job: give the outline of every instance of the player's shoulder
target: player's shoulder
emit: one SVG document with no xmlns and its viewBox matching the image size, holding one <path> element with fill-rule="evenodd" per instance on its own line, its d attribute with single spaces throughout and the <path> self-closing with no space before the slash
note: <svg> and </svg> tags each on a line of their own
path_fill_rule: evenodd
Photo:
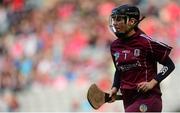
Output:
<svg viewBox="0 0 180 113">
<path fill-rule="evenodd" d="M 151 39 L 153 38 L 144 33 L 141 33 L 139 36 L 139 41 L 140 39 L 141 43 L 146 43 L 144 44 L 149 43 L 155 40 Z"/>
<path fill-rule="evenodd" d="M 111 48 L 117 46 L 119 44 L 120 40 L 118 39 L 114 39 L 116 40 L 112 41 L 111 46 L 110 44 Z"/>
<path fill-rule="evenodd" d="M 168 48 L 168 45 L 160 41 L 156 40 L 145 34 L 140 34 L 140 38 L 146 42 L 149 43 L 151 42 L 154 43 L 164 46 L 167 46 Z"/>
</svg>

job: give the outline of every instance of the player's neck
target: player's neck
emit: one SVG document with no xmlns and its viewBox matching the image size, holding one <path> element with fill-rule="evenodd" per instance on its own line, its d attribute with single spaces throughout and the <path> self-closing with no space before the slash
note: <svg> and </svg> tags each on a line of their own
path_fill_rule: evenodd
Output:
<svg viewBox="0 0 180 113">
<path fill-rule="evenodd" d="M 135 30 L 131 30 L 127 35 L 129 37 L 130 37 L 136 33 Z"/>
</svg>

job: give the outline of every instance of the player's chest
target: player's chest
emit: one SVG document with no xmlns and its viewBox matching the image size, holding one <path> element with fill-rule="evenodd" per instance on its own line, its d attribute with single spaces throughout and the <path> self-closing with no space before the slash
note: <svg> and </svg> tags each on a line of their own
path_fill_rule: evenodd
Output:
<svg viewBox="0 0 180 113">
<path fill-rule="evenodd" d="M 139 62 L 145 59 L 146 55 L 146 53 L 145 49 L 141 46 L 137 45 L 138 46 L 121 46 L 114 48 L 111 49 L 113 50 L 112 54 L 117 65 L 120 64 L 132 64 L 138 62 Z"/>
</svg>

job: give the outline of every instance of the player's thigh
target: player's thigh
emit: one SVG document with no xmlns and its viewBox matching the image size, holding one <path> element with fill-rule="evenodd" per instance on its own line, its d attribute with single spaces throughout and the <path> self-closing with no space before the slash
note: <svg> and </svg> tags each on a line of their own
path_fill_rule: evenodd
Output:
<svg viewBox="0 0 180 113">
<path fill-rule="evenodd" d="M 162 110 L 162 101 L 160 96 L 155 96 L 157 95 L 153 96 L 152 96 L 148 98 L 144 99 L 139 99 L 125 109 L 125 112 L 161 112 Z"/>
</svg>

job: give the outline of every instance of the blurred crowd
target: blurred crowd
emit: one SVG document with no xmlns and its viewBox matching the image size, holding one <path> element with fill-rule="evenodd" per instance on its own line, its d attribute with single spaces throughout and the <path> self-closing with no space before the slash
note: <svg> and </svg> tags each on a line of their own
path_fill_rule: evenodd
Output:
<svg viewBox="0 0 180 113">
<path fill-rule="evenodd" d="M 16 96 L 19 93 L 27 89 L 33 85 L 39 85 L 52 87 L 60 91 L 64 91 L 70 88 L 69 84 L 82 88 L 89 85 L 91 83 L 96 82 L 101 89 L 108 90 L 111 86 L 114 70 L 110 54 L 109 47 L 110 43 L 116 38 L 109 30 L 108 25 L 108 21 L 112 8 L 125 3 L 137 5 L 141 10 L 142 15 L 147 17 L 140 23 L 139 27 L 143 29 L 144 31 L 155 39 L 165 42 L 174 48 L 171 55 L 176 62 L 180 55 L 180 11 L 180 0 L 163 0 L 162 2 L 157 0 L 76 0 L 1 0 L 0 9 L 0 111 L 19 111 L 21 104 Z M 81 107 L 80 102 L 72 101 L 72 111 L 75 111 Z"/>
</svg>

